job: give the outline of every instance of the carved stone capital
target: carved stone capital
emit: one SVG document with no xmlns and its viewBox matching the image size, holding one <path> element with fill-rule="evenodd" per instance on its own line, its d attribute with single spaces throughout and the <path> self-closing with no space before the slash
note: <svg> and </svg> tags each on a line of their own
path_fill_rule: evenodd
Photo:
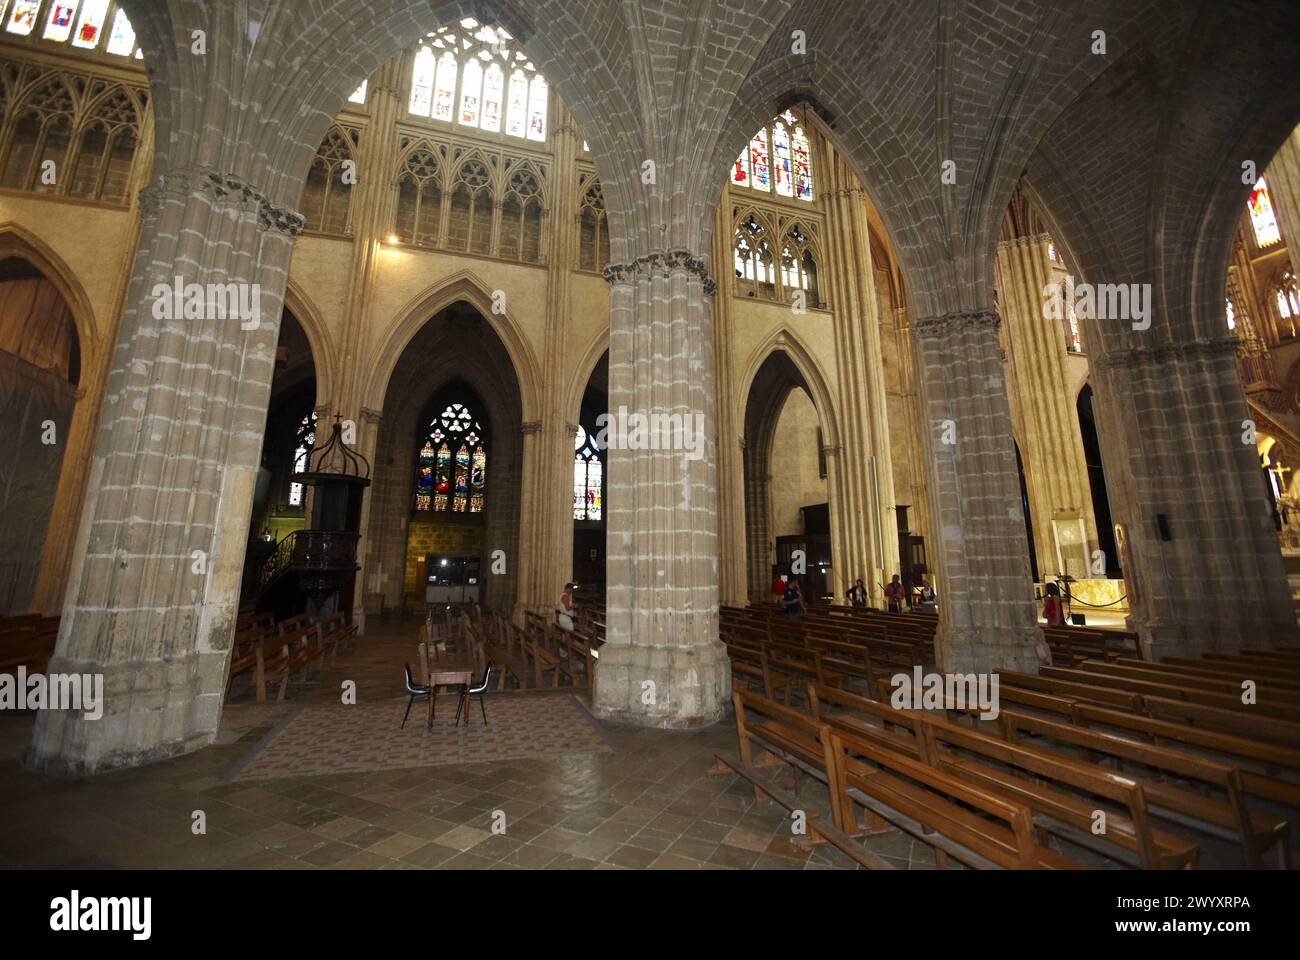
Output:
<svg viewBox="0 0 1300 960">
<path fill-rule="evenodd" d="M 184 201 L 195 195 L 203 195 L 218 204 L 236 207 L 256 217 L 259 229 L 265 232 L 274 232 L 296 237 L 305 226 L 305 218 L 301 213 L 275 205 L 268 197 L 236 174 L 225 174 L 204 166 L 169 170 L 157 176 L 152 183 L 140 191 L 139 202 L 142 214 L 147 218 L 159 216 L 166 202 L 173 200 Z"/>
<path fill-rule="evenodd" d="M 666 274 L 676 271 L 684 271 L 699 277 L 703 285 L 705 296 L 713 296 L 718 286 L 708 271 L 703 259 L 682 248 L 654 252 L 636 259 L 629 264 L 609 264 L 602 272 L 606 281 L 612 285 L 629 284 L 642 277 L 648 278 L 658 274 Z"/>
<path fill-rule="evenodd" d="M 371 425 L 378 425 L 382 420 L 382 411 L 362 406 L 360 409 L 360 416 L 363 421 Z"/>
<path fill-rule="evenodd" d="M 538 434 L 541 430 L 542 424 L 541 420 L 534 420 L 521 423 L 519 432 L 523 435 L 531 435 Z"/>
<path fill-rule="evenodd" d="M 1136 369 L 1191 360 L 1212 359 L 1227 357 L 1236 358 L 1239 342 L 1235 336 L 1227 335 L 1205 340 L 1177 341 L 1139 349 L 1114 349 L 1101 356 L 1093 358 L 1092 362 L 1100 369 Z"/>
<path fill-rule="evenodd" d="M 996 330 L 1001 321 L 999 314 L 991 310 L 957 312 L 932 317 L 918 318 L 912 326 L 918 335 L 937 337 L 952 334 L 964 329 L 986 327 Z"/>
</svg>

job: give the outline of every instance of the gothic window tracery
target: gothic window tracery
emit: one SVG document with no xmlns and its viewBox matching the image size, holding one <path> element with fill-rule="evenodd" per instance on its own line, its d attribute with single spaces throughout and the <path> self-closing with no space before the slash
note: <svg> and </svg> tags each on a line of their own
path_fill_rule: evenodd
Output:
<svg viewBox="0 0 1300 960">
<path fill-rule="evenodd" d="M 485 486 L 487 467 L 487 448 L 484 432 L 474 412 L 464 403 L 451 401 L 433 421 L 417 455 L 415 509 L 422 512 L 482 513 L 485 505 Z"/>
<path fill-rule="evenodd" d="M 813 201 L 813 163 L 810 141 L 803 124 L 792 110 L 787 110 L 756 132 L 745 150 L 739 155 L 732 168 L 731 181 L 733 187 L 745 187 L 803 201 Z"/>
<path fill-rule="evenodd" d="M 506 30 L 467 17 L 456 25 L 443 27 L 426 35 L 414 55 L 408 109 L 408 114 L 517 138 L 544 142 L 548 131 L 549 90 L 544 78 Z"/>
<path fill-rule="evenodd" d="M 348 229 L 348 218 L 352 188 L 349 177 L 355 182 L 354 154 L 359 144 L 359 132 L 355 129 L 335 124 L 326 135 L 318 149 L 307 177 L 300 206 L 308 229 L 334 234 L 346 234 Z"/>
</svg>

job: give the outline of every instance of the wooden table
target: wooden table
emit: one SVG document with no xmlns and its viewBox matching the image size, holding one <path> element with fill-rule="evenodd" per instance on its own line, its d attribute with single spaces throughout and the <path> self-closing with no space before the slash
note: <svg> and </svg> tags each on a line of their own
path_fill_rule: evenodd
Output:
<svg viewBox="0 0 1300 960">
<path fill-rule="evenodd" d="M 438 687 L 447 686 L 455 686 L 461 688 L 461 695 L 473 685 L 472 671 L 467 669 L 439 669 L 430 671 L 428 675 L 429 690 L 427 728 L 432 729 L 434 714 L 434 705 Z"/>
</svg>

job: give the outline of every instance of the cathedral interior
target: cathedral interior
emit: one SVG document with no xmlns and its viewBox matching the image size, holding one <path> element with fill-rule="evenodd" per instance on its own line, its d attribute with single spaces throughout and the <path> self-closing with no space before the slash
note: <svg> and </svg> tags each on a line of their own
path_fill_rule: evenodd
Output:
<svg viewBox="0 0 1300 960">
<path fill-rule="evenodd" d="M 0 867 L 845 869 L 1290 866 L 1300 801 L 1300 6 L 1278 2 L 930 0 L 0 0 L 0 820 Z M 901 710 L 887 683 L 915 666 L 918 676 L 1000 678 L 1001 720 L 981 719 L 964 700 Z M 1088 803 L 1112 811 L 1116 834 L 1088 839 Z M 787 799 L 812 817 L 811 836 L 791 837 Z M 1102 776 L 1120 768 L 1147 788 L 1136 798 Z"/>
</svg>

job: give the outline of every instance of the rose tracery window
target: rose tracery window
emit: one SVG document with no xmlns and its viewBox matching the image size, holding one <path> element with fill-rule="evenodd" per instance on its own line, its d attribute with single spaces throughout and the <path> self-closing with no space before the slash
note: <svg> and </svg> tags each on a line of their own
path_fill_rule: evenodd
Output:
<svg viewBox="0 0 1300 960">
<path fill-rule="evenodd" d="M 484 432 L 474 413 L 463 403 L 452 402 L 434 419 L 418 453 L 416 477 L 415 510 L 426 512 L 482 513 L 484 508 L 487 455 Z"/>
</svg>

